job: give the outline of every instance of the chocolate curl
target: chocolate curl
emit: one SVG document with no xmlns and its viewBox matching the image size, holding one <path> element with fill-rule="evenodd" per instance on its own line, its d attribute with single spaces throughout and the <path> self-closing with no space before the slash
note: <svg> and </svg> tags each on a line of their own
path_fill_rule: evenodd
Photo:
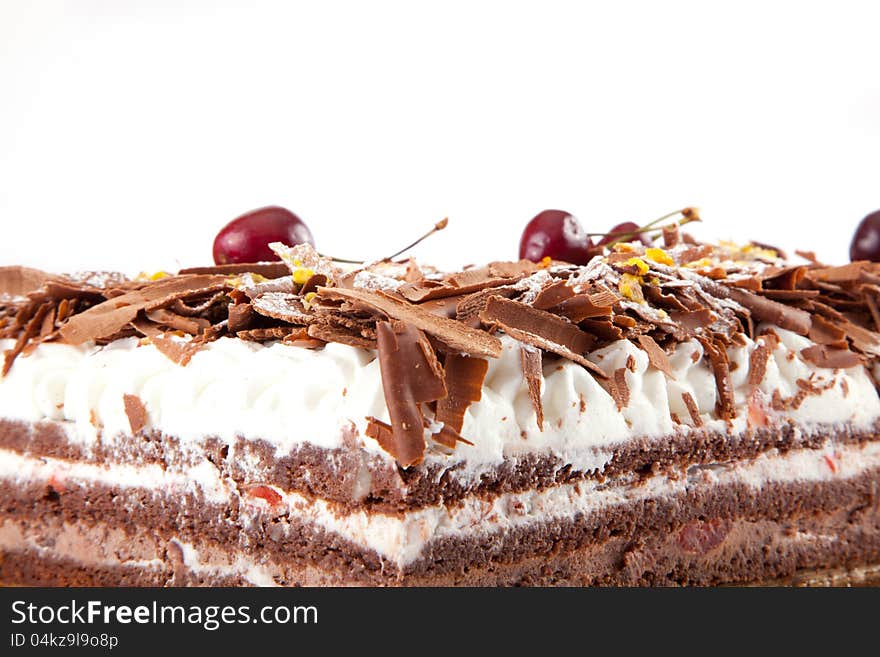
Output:
<svg viewBox="0 0 880 657">
<path fill-rule="evenodd" d="M 747 309 L 755 319 L 773 324 L 802 335 L 807 335 L 811 326 L 811 317 L 809 313 L 803 310 L 782 304 L 749 292 L 743 289 L 724 285 L 706 279 L 700 281 L 706 291 L 717 297 L 731 299 Z"/>
<path fill-rule="evenodd" d="M 574 297 L 575 293 L 573 289 L 563 279 L 552 283 L 541 289 L 531 305 L 535 308 L 542 310 L 547 310 L 556 306 L 570 298 Z"/>
<path fill-rule="evenodd" d="M 227 287 L 225 276 L 209 275 L 186 275 L 159 281 L 102 302 L 77 315 L 73 315 L 59 330 L 65 342 L 75 345 L 112 335 L 123 329 L 136 318 L 140 310 L 152 310 L 172 304 L 175 300 L 198 296 L 218 291 Z"/>
<path fill-rule="evenodd" d="M 319 288 L 319 298 L 358 302 L 382 312 L 389 317 L 411 324 L 415 328 L 425 332 L 440 340 L 451 349 L 476 356 L 499 357 L 502 349 L 500 340 L 484 331 L 471 328 L 460 322 L 433 314 L 415 305 L 400 300 L 388 294 L 361 289 Z"/>
<path fill-rule="evenodd" d="M 615 369 L 612 376 L 607 383 L 609 391 L 619 411 L 628 406 L 630 398 L 630 392 L 626 377 L 627 367 Z"/>
<path fill-rule="evenodd" d="M 57 276 L 36 269 L 20 266 L 2 266 L 0 270 L 0 297 L 5 296 L 16 297 L 23 296 L 40 288 L 43 284 Z"/>
<path fill-rule="evenodd" d="M 536 420 L 539 430 L 543 432 L 543 426 L 544 418 L 541 394 L 541 384 L 543 376 L 542 361 L 542 352 L 538 349 L 526 347 L 524 344 L 520 349 L 522 371 L 527 384 L 530 399 L 536 414 Z"/>
<path fill-rule="evenodd" d="M 807 271 L 807 277 L 813 281 L 819 281 L 827 283 L 839 283 L 856 282 L 860 280 L 862 272 L 871 268 L 871 263 L 868 261 L 857 261 L 838 266 L 811 269 Z"/>
<path fill-rule="evenodd" d="M 758 386 L 763 380 L 766 373 L 766 369 L 769 358 L 771 354 L 771 350 L 764 340 L 759 340 L 756 346 L 751 353 L 749 357 L 749 363 L 748 382 L 750 386 Z"/>
<path fill-rule="evenodd" d="M 862 360 L 858 355 L 847 349 L 840 349 L 825 345 L 821 345 L 817 344 L 801 350 L 800 355 L 809 362 L 819 367 L 834 369 L 845 369 L 857 366 L 862 364 Z"/>
<path fill-rule="evenodd" d="M 522 273 L 518 277 L 510 276 L 501 276 L 492 273 L 488 267 L 481 267 L 451 274 L 440 280 L 424 279 L 402 285 L 397 289 L 398 293 L 411 302 L 418 303 L 428 300 L 460 295 L 500 286 L 510 283 L 522 277 Z"/>
<path fill-rule="evenodd" d="M 720 419 L 729 420 L 734 417 L 734 396 L 730 376 L 729 363 L 726 351 L 723 346 L 703 337 L 698 337 L 708 359 L 715 378 L 717 393 L 716 411 Z"/>
<path fill-rule="evenodd" d="M 128 394 L 124 394 L 123 399 L 125 412 L 129 421 L 132 434 L 136 434 L 142 430 L 147 424 L 147 412 L 145 406 L 140 398 L 136 395 Z"/>
<path fill-rule="evenodd" d="M 471 403 L 479 401 L 481 397 L 482 384 L 488 369 L 488 362 L 484 359 L 463 356 L 456 354 L 448 354 L 444 362 L 445 386 L 448 394 L 437 402 L 435 419 L 458 433 L 462 430 L 464 415 Z"/>
<path fill-rule="evenodd" d="M 250 303 L 241 303 L 237 304 L 229 304 L 228 309 L 228 330 L 233 333 L 251 328 L 254 322 L 255 314 L 253 307 Z"/>
<path fill-rule="evenodd" d="M 147 319 L 158 324 L 193 335 L 197 335 L 203 330 L 210 326 L 210 322 L 206 319 L 198 317 L 186 317 L 172 312 L 165 309 L 157 309 L 146 313 Z"/>
<path fill-rule="evenodd" d="M 496 326 L 515 339 L 535 347 L 550 351 L 582 365 L 598 378 L 607 378 L 607 374 L 584 356 L 596 342 L 596 337 L 583 331 L 573 324 L 555 315 L 520 303 L 497 297 L 491 297 L 480 315 L 481 321 L 488 325 Z"/>
<path fill-rule="evenodd" d="M 181 269 L 178 273 L 179 275 L 194 274 L 214 274 L 233 275 L 247 273 L 257 274 L 269 279 L 281 278 L 290 274 L 287 264 L 280 262 L 246 263 L 242 263 L 197 267 L 193 267 Z"/>
<path fill-rule="evenodd" d="M 4 356 L 2 368 L 0 371 L 0 377 L 5 377 L 8 373 L 18 355 L 23 351 L 29 340 L 37 336 L 40 332 L 46 316 L 53 307 L 52 303 L 44 303 L 39 306 L 27 322 L 13 347 L 3 353 Z"/>
<path fill-rule="evenodd" d="M 447 396 L 443 370 L 426 336 L 422 331 L 407 323 L 382 321 L 377 323 L 377 341 L 380 370 L 385 398 L 391 420 L 392 434 L 390 438 L 383 436 L 382 447 L 392 455 L 401 467 L 407 468 L 422 462 L 425 448 L 424 419 L 419 404 L 441 399 Z"/>
<path fill-rule="evenodd" d="M 639 345 L 647 354 L 650 364 L 656 369 L 662 372 L 669 378 L 674 378 L 671 371 L 671 367 L 666 353 L 657 343 L 652 337 L 646 334 L 643 334 L 636 337 Z"/>
</svg>

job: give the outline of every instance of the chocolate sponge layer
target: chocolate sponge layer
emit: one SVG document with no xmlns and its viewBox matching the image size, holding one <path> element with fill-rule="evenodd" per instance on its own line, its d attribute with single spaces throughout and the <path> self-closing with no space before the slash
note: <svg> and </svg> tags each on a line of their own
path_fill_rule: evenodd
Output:
<svg viewBox="0 0 880 657">
<path fill-rule="evenodd" d="M 76 461 L 142 464 L 155 462 L 171 469 L 195 465 L 206 458 L 239 485 L 270 484 L 281 489 L 331 501 L 343 508 L 392 513 L 439 504 L 451 504 L 473 494 L 485 496 L 536 489 L 583 480 L 603 480 L 621 477 L 640 478 L 668 470 L 683 469 L 693 465 L 749 459 L 774 449 L 781 452 L 802 448 L 818 448 L 831 438 L 838 444 L 856 444 L 880 439 L 880 430 L 855 431 L 837 427 L 833 432 L 804 434 L 791 425 L 753 430 L 734 436 L 702 429 L 656 439 L 634 440 L 608 447 L 610 458 L 602 473 L 576 470 L 554 456 L 521 455 L 489 468 L 473 481 L 466 481 L 435 464 L 427 464 L 405 470 L 357 445 L 354 429 L 344 437 L 346 448 L 326 449 L 305 443 L 286 454 L 278 454 L 274 446 L 265 441 L 239 439 L 230 447 L 211 437 L 197 444 L 182 444 L 178 438 L 155 432 L 142 432 L 121 442 L 102 439 L 88 448 L 69 441 L 62 424 L 46 421 L 32 424 L 0 418 L 0 447 L 36 457 L 51 457 Z M 367 473 L 370 484 L 362 485 Z"/>
<path fill-rule="evenodd" d="M 524 524 L 509 532 L 475 532 L 429 543 L 420 558 L 402 567 L 297 517 L 259 513 L 251 515 L 236 504 L 225 506 L 194 497 L 164 495 L 161 491 L 78 485 L 59 492 L 46 486 L 17 487 L 5 482 L 0 488 L 0 520 L 3 524 L 0 579 L 7 583 L 52 584 L 126 584 L 165 585 L 250 583 L 230 566 L 243 557 L 261 568 L 278 584 L 427 585 L 638 585 L 714 584 L 794 577 L 806 569 L 863 567 L 880 561 L 880 468 L 850 478 L 817 482 L 769 483 L 759 490 L 743 485 L 699 485 L 680 493 L 610 507 L 574 517 Z M 179 544 L 188 544 L 220 570 L 191 570 L 183 560 Z M 11 527 L 30 539 L 13 541 Z M 128 552 L 113 550 L 114 540 Z"/>
</svg>

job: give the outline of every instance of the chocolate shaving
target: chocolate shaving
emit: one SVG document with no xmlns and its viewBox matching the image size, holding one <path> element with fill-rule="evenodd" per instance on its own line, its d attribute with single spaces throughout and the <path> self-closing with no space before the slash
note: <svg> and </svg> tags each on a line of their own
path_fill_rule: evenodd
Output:
<svg viewBox="0 0 880 657">
<path fill-rule="evenodd" d="M 755 276 L 748 276 L 744 277 L 728 278 L 723 281 L 726 285 L 737 287 L 757 292 L 762 292 L 762 283 L 760 279 Z"/>
<path fill-rule="evenodd" d="M 713 247 L 710 245 L 698 245 L 682 250 L 679 254 L 677 259 L 680 264 L 686 264 L 695 262 L 711 256 L 713 253 Z M 689 243 L 686 239 L 682 238 L 684 242 Z"/>
<path fill-rule="evenodd" d="M 57 307 L 51 305 L 50 308 L 44 317 L 37 337 L 42 341 L 52 334 L 55 328 L 57 312 Z"/>
<path fill-rule="evenodd" d="M 62 299 L 58 304 L 56 321 L 59 323 L 64 321 L 76 311 L 77 304 L 77 300 Z"/>
<path fill-rule="evenodd" d="M 647 300 L 656 307 L 670 311 L 687 311 L 688 307 L 683 304 L 677 297 L 671 294 L 664 294 L 662 290 L 656 286 L 646 286 L 643 290 L 644 295 Z"/>
<path fill-rule="evenodd" d="M 490 275 L 495 277 L 506 278 L 517 278 L 533 274 L 538 270 L 538 265 L 534 262 L 527 259 L 523 259 L 513 262 L 498 261 L 489 263 L 487 268 Z"/>
<path fill-rule="evenodd" d="M 808 336 L 808 338 L 819 345 L 826 345 L 840 349 L 846 349 L 848 345 L 845 331 L 833 322 L 820 315 L 814 315 L 812 319 L 812 324 Z"/>
<path fill-rule="evenodd" d="M 326 342 L 333 342 L 366 349 L 377 349 L 377 344 L 376 340 L 364 337 L 345 329 L 325 324 L 314 323 L 308 326 L 307 332 L 309 336 Z"/>
<path fill-rule="evenodd" d="M 811 316 L 803 310 L 782 304 L 738 288 L 725 287 L 730 292 L 727 296 L 751 312 L 752 316 L 758 320 L 774 324 L 802 335 L 807 335 L 811 324 Z"/>
<path fill-rule="evenodd" d="M 466 326 L 460 322 L 435 315 L 419 307 L 394 298 L 382 292 L 376 292 L 360 289 L 345 290 L 337 288 L 319 288 L 319 296 L 326 299 L 347 299 L 361 302 L 381 311 L 391 318 L 407 322 L 416 328 L 436 337 L 451 348 L 474 356 L 497 357 L 501 355 L 501 344 L 500 340 L 484 331 Z"/>
<path fill-rule="evenodd" d="M 794 290 L 798 288 L 798 285 L 807 273 L 807 267 L 800 265 L 776 269 L 770 268 L 761 276 L 763 285 L 766 288 L 782 290 Z"/>
<path fill-rule="evenodd" d="M 867 305 L 872 317 L 874 324 L 875 330 L 880 329 L 880 307 L 878 307 L 878 298 L 880 298 L 880 285 L 864 283 L 860 287 L 862 301 Z"/>
<path fill-rule="evenodd" d="M 404 277 L 404 282 L 410 283 L 423 280 L 425 276 L 418 264 L 414 258 L 408 258 L 406 265 L 406 271 Z"/>
<path fill-rule="evenodd" d="M 493 296 L 480 314 L 480 319 L 486 324 L 496 326 L 512 337 L 522 342 L 557 354 L 582 365 L 599 378 L 608 378 L 603 371 L 585 357 L 596 341 L 595 337 L 581 330 L 576 326 L 553 314 L 532 308 L 523 304 Z"/>
<path fill-rule="evenodd" d="M 703 425 L 703 421 L 699 411 L 699 409 L 692 395 L 688 391 L 683 391 L 681 397 L 688 411 L 690 417 L 695 427 L 699 428 Z"/>
<path fill-rule="evenodd" d="M 573 289 L 569 287 L 566 281 L 560 280 L 552 283 L 542 288 L 531 304 L 535 308 L 542 310 L 546 310 L 555 307 L 564 301 L 573 297 L 575 293 Z"/>
<path fill-rule="evenodd" d="M 447 395 L 439 400 L 436 407 L 435 419 L 449 427 L 457 433 L 461 432 L 465 413 L 470 404 L 480 400 L 483 381 L 488 369 L 488 362 L 484 359 L 463 356 L 456 354 L 448 354 L 444 362 L 444 379 Z"/>
<path fill-rule="evenodd" d="M 48 280 L 41 289 L 31 293 L 31 297 L 47 298 L 57 300 L 79 298 L 85 298 L 93 302 L 101 302 L 105 297 L 106 291 L 102 289 L 71 281 L 59 280 Z"/>
<path fill-rule="evenodd" d="M 640 346 L 647 354 L 650 364 L 656 369 L 662 372 L 669 378 L 674 378 L 672 374 L 668 357 L 666 353 L 651 336 L 644 334 L 637 336 L 637 340 Z"/>
<path fill-rule="evenodd" d="M 397 451 L 397 445 L 392 426 L 373 417 L 366 416 L 367 424 L 365 431 L 366 435 L 376 440 L 381 448 L 386 452 L 394 456 Z"/>
<path fill-rule="evenodd" d="M 227 331 L 228 321 L 224 320 L 220 322 L 212 325 L 198 336 L 193 338 L 193 342 L 205 344 L 219 339 Z"/>
<path fill-rule="evenodd" d="M 817 266 L 824 267 L 825 265 L 819 261 L 814 251 L 799 250 L 795 249 L 794 253 L 805 260 Z"/>
<path fill-rule="evenodd" d="M 252 300 L 266 293 L 281 293 L 294 294 L 299 288 L 299 286 L 293 282 L 292 276 L 288 276 L 270 280 L 257 283 L 251 283 L 246 280 L 242 281 L 242 290 L 246 296 Z"/>
<path fill-rule="evenodd" d="M 513 280 L 509 278 L 490 277 L 485 270 L 467 270 L 441 281 L 430 280 L 426 279 L 412 283 L 407 283 L 399 287 L 397 291 L 404 298 L 415 303 L 433 299 L 470 293 L 493 287 L 498 287 L 509 283 Z"/>
<path fill-rule="evenodd" d="M 235 335 L 241 339 L 259 341 L 275 340 L 285 338 L 294 333 L 299 333 L 303 335 L 307 335 L 304 327 L 284 326 L 277 327 L 255 328 L 242 331 L 238 331 Z"/>
<path fill-rule="evenodd" d="M 880 356 L 880 334 L 869 330 L 857 325 L 846 319 L 841 322 L 840 327 L 845 333 L 854 347 L 863 353 L 875 356 Z"/>
<path fill-rule="evenodd" d="M 300 325 L 307 325 L 314 321 L 314 316 L 306 312 L 300 296 L 282 292 L 266 292 L 252 300 L 253 309 L 259 314 L 293 324 Z"/>
<path fill-rule="evenodd" d="M 155 336 L 150 338 L 151 343 L 155 346 L 158 351 L 177 364 L 181 366 L 186 366 L 194 355 L 205 345 L 191 341 L 182 342 L 174 340 L 168 336 Z"/>
<path fill-rule="evenodd" d="M 151 338 L 164 335 L 165 331 L 156 324 L 146 319 L 138 317 L 129 325 L 142 335 L 146 337 Z"/>
<path fill-rule="evenodd" d="M 537 271 L 535 263 L 524 260 L 517 262 L 494 262 L 485 267 L 472 268 L 449 274 L 440 280 L 422 279 L 407 283 L 398 288 L 398 294 L 410 301 L 417 303 L 431 299 L 467 294 L 511 283 Z"/>
<path fill-rule="evenodd" d="M 433 314 L 452 319 L 457 317 L 457 310 L 458 304 L 462 302 L 463 297 L 459 296 L 452 296 L 426 301 L 420 304 L 421 308 Z"/>
<path fill-rule="evenodd" d="M 503 286 L 480 291 L 469 294 L 461 299 L 456 306 L 456 311 L 455 316 L 458 321 L 467 321 L 478 317 L 482 311 L 490 297 L 497 296 L 508 298 L 515 296 L 518 292 L 514 286 Z M 428 304 L 422 304 L 423 308 Z"/>
<path fill-rule="evenodd" d="M 789 301 L 796 301 L 815 297 L 819 295 L 821 291 L 805 289 L 789 290 L 785 290 L 768 289 L 764 290 L 760 290 L 759 294 L 769 299 L 786 302 Z"/>
<path fill-rule="evenodd" d="M 542 355 L 540 350 L 522 345 L 520 349 L 522 371 L 527 385 L 530 399 L 536 415 L 536 420 L 539 430 L 543 431 L 544 418 L 541 391 L 541 385 L 543 377 L 542 359 Z"/>
<path fill-rule="evenodd" d="M 268 279 L 274 279 L 284 277 L 290 273 L 288 268 L 282 261 L 276 262 L 246 263 L 229 264 L 200 267 L 194 267 L 182 269 L 177 273 L 181 275 L 190 274 L 218 274 L 231 275 L 247 273 L 257 274 Z"/>
<path fill-rule="evenodd" d="M 147 411 L 141 399 L 137 395 L 127 394 L 123 395 L 124 408 L 128 419 L 132 434 L 136 434 L 142 430 L 146 425 L 147 421 Z"/>
<path fill-rule="evenodd" d="M 755 347 L 749 355 L 749 363 L 748 382 L 750 386 L 758 386 L 764 380 L 767 365 L 771 352 L 770 348 L 763 339 L 757 342 Z"/>
<path fill-rule="evenodd" d="M 391 420 L 392 432 L 391 444 L 383 446 L 395 459 L 400 466 L 405 468 L 422 462 L 425 448 L 424 419 L 419 404 L 444 398 L 447 394 L 443 371 L 424 333 L 413 325 L 402 322 L 377 322 L 377 333 L 379 364 L 385 398 Z"/>
<path fill-rule="evenodd" d="M 48 281 L 57 278 L 51 274 L 36 269 L 20 266 L 1 266 L 0 271 L 0 298 L 5 296 L 12 297 L 19 297 L 24 296 L 40 288 Z"/>
<path fill-rule="evenodd" d="M 91 340 L 96 340 L 100 338 L 117 332 L 135 319 L 143 305 L 143 303 L 114 307 L 107 305 L 112 302 L 108 300 L 70 318 L 59 330 L 63 339 L 70 344 L 78 345 Z"/>
<path fill-rule="evenodd" d="M 351 316 L 327 314 L 322 314 L 316 318 L 318 320 L 309 326 L 314 326 L 319 324 L 340 329 L 367 339 L 374 343 L 376 338 L 375 324 L 376 318 L 363 318 Z"/>
<path fill-rule="evenodd" d="M 225 277 L 206 275 L 187 275 L 160 281 L 107 300 L 71 317 L 60 329 L 61 336 L 67 343 L 76 345 L 108 336 L 118 332 L 135 319 L 139 311 L 143 309 L 150 310 L 171 304 L 174 300 L 215 291 L 225 285 Z"/>
<path fill-rule="evenodd" d="M 45 303 L 37 307 L 34 313 L 27 322 L 22 332 L 11 349 L 4 352 L 4 361 L 2 371 L 0 371 L 0 376 L 6 376 L 11 368 L 14 361 L 17 357 L 24 349 L 30 339 L 36 337 L 39 333 L 42 327 L 44 319 L 49 312 L 53 307 L 51 303 Z"/>
<path fill-rule="evenodd" d="M 820 281 L 828 283 L 844 283 L 858 281 L 862 272 L 870 267 L 871 263 L 867 261 L 856 261 L 840 266 L 810 269 L 808 273 L 809 279 L 813 281 Z"/>
<path fill-rule="evenodd" d="M 689 336 L 699 332 L 709 326 L 715 321 L 715 317 L 711 311 L 705 307 L 701 309 L 692 311 L 679 311 L 670 313 L 671 319 L 683 329 L 685 335 Z"/>
<path fill-rule="evenodd" d="M 179 330 L 191 335 L 197 335 L 204 329 L 210 326 L 210 322 L 205 319 L 197 317 L 191 318 L 178 315 L 165 309 L 159 309 L 146 312 L 146 316 L 149 320 L 168 327 L 172 329 Z"/>
<path fill-rule="evenodd" d="M 601 317 L 610 317 L 612 313 L 612 304 L 608 305 L 601 305 L 597 304 L 591 295 L 582 294 L 570 298 L 561 302 L 556 310 L 561 315 L 567 318 L 572 322 L 577 324 L 588 318 Z"/>
<path fill-rule="evenodd" d="M 430 435 L 431 439 L 437 443 L 449 449 L 454 449 L 459 441 L 469 445 L 473 445 L 472 442 L 462 437 L 459 433 L 455 431 L 449 426 L 443 425 L 438 432 L 432 433 Z"/>
<path fill-rule="evenodd" d="M 616 404 L 618 411 L 628 406 L 630 398 L 630 392 L 626 377 L 627 368 L 617 368 L 608 382 L 609 387 L 609 391 Z"/>
<path fill-rule="evenodd" d="M 225 277 L 202 275 L 194 275 L 192 276 L 168 279 L 169 289 L 166 294 L 153 300 L 148 300 L 144 307 L 145 310 L 153 310 L 169 306 L 180 300 L 195 299 L 231 289 Z M 118 301 L 120 296 L 112 300 Z M 150 288 L 141 288 L 145 291 Z M 175 286 L 176 281 L 180 284 Z"/>
<path fill-rule="evenodd" d="M 586 319 L 579 322 L 579 326 L 586 332 L 603 341 L 610 342 L 623 339 L 623 331 L 608 320 Z"/>
<path fill-rule="evenodd" d="M 734 396 L 730 378 L 728 357 L 723 347 L 715 344 L 706 338 L 699 338 L 711 366 L 716 382 L 717 395 L 716 410 L 719 417 L 724 420 L 731 420 L 734 415 Z"/>
<path fill-rule="evenodd" d="M 211 307 L 222 302 L 227 302 L 234 291 L 228 294 L 224 291 L 218 292 L 206 300 L 193 306 L 187 305 L 184 301 L 179 299 L 170 304 L 167 308 L 173 312 L 187 317 L 200 316 L 209 311 Z"/>
<path fill-rule="evenodd" d="M 290 327 L 288 333 L 282 337 L 282 343 L 300 348 L 313 349 L 318 349 L 324 347 L 326 342 L 317 338 L 311 337 L 307 327 Z"/>
<path fill-rule="evenodd" d="M 837 349 L 826 345 L 818 344 L 806 348 L 800 351 L 800 355 L 809 362 L 819 367 L 834 369 L 846 369 L 862 364 L 862 360 L 858 355 L 847 349 Z"/>
<path fill-rule="evenodd" d="M 240 303 L 238 304 L 229 304 L 228 309 L 228 329 L 231 333 L 235 333 L 246 330 L 251 328 L 254 322 L 256 314 L 251 303 Z"/>
</svg>

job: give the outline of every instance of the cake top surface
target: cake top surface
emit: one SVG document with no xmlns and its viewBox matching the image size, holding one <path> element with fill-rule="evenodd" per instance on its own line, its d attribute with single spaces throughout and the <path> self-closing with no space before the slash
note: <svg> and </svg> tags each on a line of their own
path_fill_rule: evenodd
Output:
<svg viewBox="0 0 880 657">
<path fill-rule="evenodd" d="M 542 358 L 561 358 L 581 365 L 623 406 L 629 393 L 625 376 L 609 375 L 585 356 L 618 340 L 628 340 L 645 352 L 653 368 L 669 374 L 668 351 L 685 340 L 698 340 L 717 383 L 717 417 L 728 420 L 735 411 L 726 349 L 755 338 L 758 324 L 772 324 L 809 338 L 813 344 L 800 356 L 817 367 L 844 368 L 871 363 L 880 353 L 880 265 L 864 261 L 829 267 L 804 253 L 796 264 L 777 249 L 760 244 L 702 243 L 674 228 L 663 232 L 662 247 L 620 241 L 580 266 L 554 260 L 497 262 L 446 273 L 422 266 L 414 260 L 377 262 L 346 269 L 307 246 L 272 245 L 281 262 L 193 268 L 130 279 L 115 273 L 91 272 L 60 276 L 22 267 L 0 267 L 0 338 L 15 338 L 15 346 L 4 354 L 3 375 L 17 357 L 43 342 L 106 344 L 120 338 L 139 337 L 183 367 L 201 347 L 223 336 L 258 342 L 277 341 L 303 349 L 319 349 L 331 341 L 377 352 L 391 424 L 369 417 L 366 432 L 404 468 L 422 461 L 427 439 L 449 450 L 469 437 L 460 435 L 467 406 L 478 400 L 488 360 L 502 354 L 501 333 L 522 343 L 522 369 L 540 425 L 542 417 L 540 387 Z M 761 368 L 761 353 L 758 349 L 752 367 Z"/>
</svg>

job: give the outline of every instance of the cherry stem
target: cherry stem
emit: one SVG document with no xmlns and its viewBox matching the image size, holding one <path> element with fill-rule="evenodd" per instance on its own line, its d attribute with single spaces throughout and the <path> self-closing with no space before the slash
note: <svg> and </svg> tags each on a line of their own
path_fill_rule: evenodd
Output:
<svg viewBox="0 0 880 657">
<path fill-rule="evenodd" d="M 385 262 L 390 260 L 413 248 L 426 239 L 435 233 L 440 231 L 446 228 L 448 224 L 448 217 L 436 223 L 430 230 L 410 244 L 391 255 L 384 258 L 381 261 Z"/>
<path fill-rule="evenodd" d="M 334 262 L 344 263 L 349 264 L 364 264 L 365 261 L 361 260 L 357 260 L 341 258 L 331 256 L 318 252 L 318 256 L 330 259 Z"/>
<path fill-rule="evenodd" d="M 448 224 L 448 217 L 438 222 L 428 231 L 410 244 L 391 255 L 381 259 L 377 262 L 387 262 L 413 248 L 426 239 L 435 233 L 440 231 L 446 228 Z M 365 264 L 365 260 L 355 260 L 332 257 L 319 253 L 318 255 L 322 257 L 327 257 L 336 262 L 352 264 Z"/>
<path fill-rule="evenodd" d="M 666 214 L 649 222 L 636 230 L 611 232 L 607 233 L 588 233 L 589 237 L 604 236 L 610 236 L 616 238 L 603 246 L 609 248 L 613 246 L 617 243 L 637 236 L 644 233 L 652 233 L 657 232 L 674 225 L 681 226 L 694 222 L 700 222 L 699 214 L 695 208 L 688 207 L 683 209 Z M 661 222 L 680 215 L 683 218 L 679 221 L 673 222 L 665 226 L 656 226 Z"/>
</svg>

